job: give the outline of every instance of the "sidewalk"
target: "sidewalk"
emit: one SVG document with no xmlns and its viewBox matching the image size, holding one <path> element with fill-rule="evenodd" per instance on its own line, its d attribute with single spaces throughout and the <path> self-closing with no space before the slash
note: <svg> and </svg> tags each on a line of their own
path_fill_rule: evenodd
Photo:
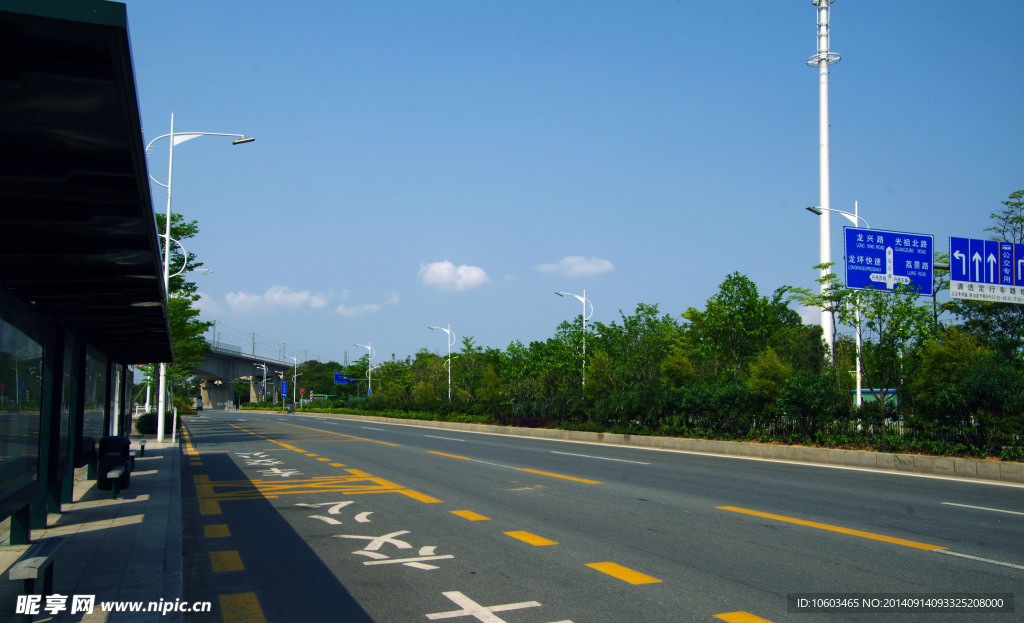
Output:
<svg viewBox="0 0 1024 623">
<path fill-rule="evenodd" d="M 46 596 L 34 621 L 83 621 L 89 623 L 120 621 L 135 623 L 176 623 L 182 620 L 182 613 L 144 612 L 151 602 L 174 602 L 183 598 L 179 448 L 167 439 L 162 444 L 148 439 L 143 457 L 137 435 L 132 437 L 132 449 L 136 454 L 135 470 L 131 473 L 129 486 L 119 491 L 117 499 L 112 499 L 112 491 L 97 490 L 95 481 L 85 480 L 86 468 L 75 470 L 74 503 L 62 505 L 62 514 L 49 516 L 46 530 L 32 530 L 32 542 L 56 535 L 68 538 L 54 561 L 54 593 L 67 597 L 67 610 L 55 616 L 45 610 Z M 5 571 L 0 582 L 0 622 L 13 623 L 22 620 L 16 611 L 17 597 L 23 590 L 22 580 L 11 581 Z M 70 615 L 72 596 L 95 596 L 94 613 Z M 101 602 L 140 602 L 143 612 L 102 612 Z M 0 524 L 0 538 L 5 546 L 9 535 L 9 521 Z"/>
</svg>

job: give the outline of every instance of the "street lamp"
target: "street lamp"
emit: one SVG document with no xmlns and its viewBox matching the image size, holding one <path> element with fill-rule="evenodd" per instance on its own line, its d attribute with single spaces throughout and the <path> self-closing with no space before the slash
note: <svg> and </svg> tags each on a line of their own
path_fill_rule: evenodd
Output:
<svg viewBox="0 0 1024 623">
<path fill-rule="evenodd" d="M 261 369 L 263 373 L 263 378 L 261 388 L 258 393 L 260 398 L 262 402 L 266 402 L 266 379 L 268 368 L 265 363 L 257 364 L 252 364 L 257 368 Z"/>
<path fill-rule="evenodd" d="M 582 384 L 585 388 L 586 352 L 586 321 L 594 314 L 594 309 L 591 301 L 586 298 L 586 292 L 584 288 L 582 295 L 561 291 L 557 291 L 555 294 L 562 297 L 567 296 L 572 296 L 581 302 L 583 306 L 582 319 L 582 327 L 583 331 L 582 342 L 582 357 L 583 361 L 582 374 Z M 590 314 L 586 313 L 588 304 L 590 305 Z"/>
<path fill-rule="evenodd" d="M 451 348 L 457 338 L 450 328 L 450 322 L 447 328 L 436 326 L 428 326 L 428 329 L 446 331 L 448 338 L 448 356 L 446 361 L 446 365 L 448 374 L 448 400 L 451 401 Z"/>
<path fill-rule="evenodd" d="M 369 349 L 368 350 L 368 368 L 367 375 L 368 385 L 367 396 L 368 398 L 372 390 L 372 371 L 373 367 L 371 364 L 372 360 L 375 356 L 375 352 L 370 342 L 366 345 L 360 344 L 355 344 L 355 346 Z"/>
<path fill-rule="evenodd" d="M 862 405 L 861 353 L 862 349 L 862 336 L 859 309 L 855 309 L 856 324 L 856 360 L 855 364 L 856 386 L 856 405 L 859 409 Z M 835 212 L 842 215 L 853 222 L 856 227 L 862 221 L 867 229 L 872 229 L 867 221 L 859 216 L 858 204 L 855 200 L 855 209 L 853 213 L 831 208 L 823 208 L 816 206 L 810 206 L 805 209 L 820 216 L 825 212 Z M 829 259 L 831 242 L 829 232 L 823 230 L 821 234 L 826 236 L 821 245 L 822 250 L 829 249 Z M 832 335 L 830 331 L 825 337 L 829 344 L 829 350 L 834 356 L 833 350 Z M 827 258 L 823 264 L 831 261 Z M 826 313 L 823 306 L 823 315 Z M 825 287 L 824 281 L 821 287 Z"/>
<path fill-rule="evenodd" d="M 256 139 L 240 134 L 235 134 L 200 132 L 183 132 L 175 133 L 174 128 L 174 117 L 172 112 L 171 119 L 171 131 L 167 134 L 156 137 L 147 144 L 146 151 L 147 155 L 156 141 L 165 138 L 170 138 L 168 170 L 168 180 L 166 184 L 161 183 L 150 175 L 150 179 L 155 183 L 167 189 L 166 219 L 165 220 L 163 273 L 165 290 L 169 299 L 170 259 L 172 190 L 173 167 L 173 151 L 175 145 L 200 136 L 224 136 L 235 137 L 232 143 L 237 145 L 254 141 Z M 157 441 L 162 442 L 164 438 L 164 433 L 166 401 L 166 384 L 167 366 L 166 362 L 160 362 L 159 368 L 158 408 L 157 421 Z"/>
<path fill-rule="evenodd" d="M 831 271 L 829 264 L 831 253 L 828 245 L 830 226 L 830 153 L 829 126 L 829 67 L 841 60 L 841 55 L 831 51 L 830 42 L 830 6 L 834 0 L 810 0 L 817 8 L 817 52 L 806 61 L 807 65 L 818 68 L 819 72 L 819 203 L 821 207 L 819 228 L 820 236 L 821 294 L 825 293 L 826 284 L 825 280 Z M 823 331 L 827 336 L 831 354 L 832 317 L 822 308 L 820 320 Z"/>
</svg>

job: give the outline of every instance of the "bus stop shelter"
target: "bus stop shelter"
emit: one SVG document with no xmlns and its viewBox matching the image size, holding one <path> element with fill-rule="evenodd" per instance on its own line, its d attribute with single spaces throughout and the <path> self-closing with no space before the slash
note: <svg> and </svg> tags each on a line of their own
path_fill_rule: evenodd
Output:
<svg viewBox="0 0 1024 623">
<path fill-rule="evenodd" d="M 61 503 L 70 501 L 75 466 L 83 456 L 82 439 L 130 433 L 131 365 L 172 360 L 172 353 L 161 257 L 152 206 L 124 4 L 99 0 L 0 0 L 0 519 L 11 517 L 11 543 L 26 543 L 31 529 L 45 527 L 47 512 L 59 512 Z"/>
</svg>

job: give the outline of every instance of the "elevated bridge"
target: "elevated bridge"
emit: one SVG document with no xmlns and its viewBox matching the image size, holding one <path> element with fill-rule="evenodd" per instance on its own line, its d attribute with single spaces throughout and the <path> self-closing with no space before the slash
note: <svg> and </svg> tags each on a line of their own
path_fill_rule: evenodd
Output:
<svg viewBox="0 0 1024 623">
<path fill-rule="evenodd" d="M 282 375 L 286 380 L 290 380 L 289 370 L 294 366 L 294 361 L 285 361 L 260 355 L 243 352 L 241 347 L 219 343 L 214 345 L 199 366 L 193 369 L 193 373 L 203 380 L 201 388 L 201 396 L 205 408 L 220 408 L 226 404 L 232 404 L 235 396 L 234 381 L 241 378 L 252 379 L 246 382 L 250 387 L 250 401 L 258 400 L 257 389 L 264 379 L 262 366 L 266 365 L 267 395 L 273 397 L 274 387 L 278 387 Z"/>
</svg>

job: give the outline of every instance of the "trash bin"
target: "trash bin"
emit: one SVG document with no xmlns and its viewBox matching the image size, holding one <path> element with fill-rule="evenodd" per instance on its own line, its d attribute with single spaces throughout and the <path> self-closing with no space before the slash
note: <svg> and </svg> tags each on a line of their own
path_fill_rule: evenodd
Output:
<svg viewBox="0 0 1024 623">
<path fill-rule="evenodd" d="M 109 490 L 112 486 L 111 480 L 107 478 L 107 474 L 111 469 L 124 466 L 124 470 L 118 480 L 118 489 L 126 489 L 129 485 L 131 467 L 130 458 L 130 450 L 131 440 L 125 436 L 108 436 L 100 439 L 98 453 L 97 488 L 103 490 Z"/>
</svg>

